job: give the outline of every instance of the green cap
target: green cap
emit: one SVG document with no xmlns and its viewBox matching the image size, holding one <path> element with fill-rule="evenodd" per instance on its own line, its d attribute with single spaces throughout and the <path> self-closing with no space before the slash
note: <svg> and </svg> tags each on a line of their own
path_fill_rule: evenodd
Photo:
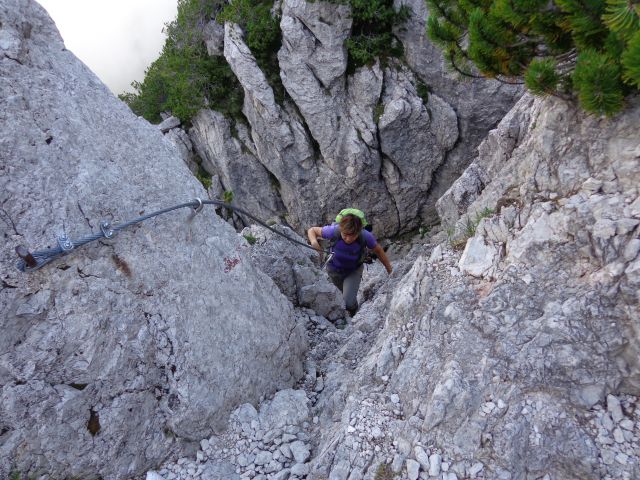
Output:
<svg viewBox="0 0 640 480">
<path fill-rule="evenodd" d="M 367 226 L 368 222 L 366 221 L 364 212 L 358 209 L 352 208 L 348 208 L 340 211 L 335 220 L 338 224 L 344 216 L 349 215 L 353 215 L 358 217 L 361 219 L 363 227 Z"/>
</svg>

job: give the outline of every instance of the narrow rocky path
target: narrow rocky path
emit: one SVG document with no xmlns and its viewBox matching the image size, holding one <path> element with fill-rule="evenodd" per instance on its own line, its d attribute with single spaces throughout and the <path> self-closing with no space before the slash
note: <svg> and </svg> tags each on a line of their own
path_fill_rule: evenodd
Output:
<svg viewBox="0 0 640 480">
<path fill-rule="evenodd" d="M 369 480 L 393 479 L 412 480 L 513 479 L 511 472 L 493 465 L 489 471 L 490 459 L 461 458 L 459 445 L 433 441 L 421 414 L 405 415 L 417 407 L 403 404 L 408 395 L 401 387 L 406 372 L 400 372 L 400 364 L 414 362 L 424 336 L 436 335 L 427 326 L 431 318 L 456 318 L 462 315 L 465 294 L 484 299 L 495 286 L 490 282 L 463 275 L 457 267 L 461 252 L 448 248 L 446 243 L 436 248 L 421 238 L 394 259 L 394 274 L 388 279 L 380 264 L 371 265 L 364 276 L 360 292 L 361 310 L 343 329 L 309 309 L 296 309 L 297 320 L 307 326 L 309 348 L 305 361 L 305 376 L 295 388 L 277 392 L 272 398 L 263 398 L 257 408 L 245 403 L 231 415 L 227 433 L 201 440 L 199 449 L 193 455 L 166 464 L 146 476 L 147 480 L 227 479 L 282 480 L 290 479 Z M 640 403 L 637 397 L 608 395 L 605 403 L 571 414 L 586 434 L 586 440 L 597 450 L 600 478 L 608 480 L 632 480 L 640 464 Z M 526 396 L 520 401 L 497 395 L 484 397 L 479 404 L 477 417 L 489 425 L 506 416 L 524 419 L 531 427 L 528 441 L 534 449 L 550 442 L 549 434 L 536 426 L 544 417 L 550 423 L 563 421 L 561 408 L 558 418 L 551 418 L 547 400 L 543 394 Z M 424 295 L 420 319 L 409 314 L 397 319 L 397 310 L 412 297 Z M 463 380 L 455 368 L 447 376 L 442 395 Z M 482 433 L 482 442 L 491 443 L 494 433 L 489 430 Z M 416 366 L 412 375 L 428 375 Z M 417 409 L 437 409 L 435 404 Z M 427 398 L 418 398 L 413 401 L 425 402 Z M 546 475 L 543 480 L 559 478 Z"/>
</svg>

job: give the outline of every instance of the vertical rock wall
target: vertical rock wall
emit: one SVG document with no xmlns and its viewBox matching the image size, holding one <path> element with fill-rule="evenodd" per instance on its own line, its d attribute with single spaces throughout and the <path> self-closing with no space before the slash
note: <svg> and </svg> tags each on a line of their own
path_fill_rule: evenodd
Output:
<svg viewBox="0 0 640 480">
<path fill-rule="evenodd" d="M 243 33 L 239 27 L 227 24 L 223 52 L 245 91 L 244 113 L 248 121 L 252 142 L 256 148 L 256 158 L 277 181 L 289 222 L 300 231 L 311 225 L 329 221 L 345 206 L 357 207 L 367 212 L 378 235 L 388 236 L 414 229 L 423 223 L 434 219 L 434 190 L 441 193 L 470 162 L 482 137 L 508 110 L 520 93 L 519 89 L 488 82 L 459 86 L 458 78 L 421 67 L 420 58 L 444 68 L 441 54 L 423 39 L 427 12 L 423 6 L 411 4 L 413 14 L 401 36 L 407 53 L 405 59 L 364 67 L 348 74 L 345 41 L 349 38 L 352 22 L 348 4 L 286 0 L 281 4 L 282 47 L 278 53 L 280 75 L 288 96 L 281 106 L 276 102 L 272 90 L 243 40 Z M 195 141 L 205 156 L 217 158 L 211 165 L 212 174 L 233 169 L 220 163 L 232 162 L 233 155 L 215 153 L 216 147 L 202 140 L 202 127 L 198 126 L 193 133 L 200 139 Z M 246 192 L 251 181 L 238 178 L 224 186 Z M 419 80 L 427 84 L 429 95 L 420 97 L 416 88 Z M 263 192 L 270 196 L 270 189 L 264 187 Z M 194 121 L 201 125 L 203 115 Z"/>
</svg>

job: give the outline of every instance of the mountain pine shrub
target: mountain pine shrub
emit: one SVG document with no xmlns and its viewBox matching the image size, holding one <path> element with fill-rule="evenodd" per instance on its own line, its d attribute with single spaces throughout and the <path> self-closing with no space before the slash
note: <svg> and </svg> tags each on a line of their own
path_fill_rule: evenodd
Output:
<svg viewBox="0 0 640 480">
<path fill-rule="evenodd" d="M 441 47 L 451 67 L 464 76 L 475 76 L 478 71 L 485 76 L 511 82 L 524 81 L 528 89 L 539 95 L 551 94 L 566 97 L 577 97 L 582 107 L 589 112 L 611 116 L 623 109 L 625 95 L 637 94 L 640 84 L 640 0 L 427 0 L 430 12 L 426 27 L 430 38 Z"/>
</svg>

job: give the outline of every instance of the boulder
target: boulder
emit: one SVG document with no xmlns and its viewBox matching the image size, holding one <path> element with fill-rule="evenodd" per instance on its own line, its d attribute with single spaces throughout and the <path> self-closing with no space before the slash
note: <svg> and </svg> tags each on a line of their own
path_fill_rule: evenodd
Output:
<svg viewBox="0 0 640 480">
<path fill-rule="evenodd" d="M 193 144 L 188 134 L 182 128 L 175 128 L 168 131 L 165 135 L 165 139 L 169 140 L 172 144 L 176 146 L 179 152 L 181 157 L 191 172 L 195 175 L 199 172 L 199 166 L 196 159 L 197 155 L 194 151 Z"/>
<path fill-rule="evenodd" d="M 318 268 L 318 254 L 312 250 L 291 242 L 285 238 L 261 226 L 252 225 L 241 232 L 252 245 L 251 252 L 253 260 L 266 274 L 270 276 L 280 289 L 295 306 L 309 308 L 330 320 L 336 320 L 345 316 L 344 303 L 341 292 L 331 282 L 326 273 Z M 292 230 L 281 225 L 274 225 L 273 228 L 285 235 L 304 244 L 303 239 Z"/>
<path fill-rule="evenodd" d="M 176 151 L 157 128 L 132 114 L 64 45 L 54 25 L 43 8 L 33 1 L 4 0 L 0 4 L 2 23 L 0 47 L 0 198 L 1 208 L 0 235 L 6 244 L 0 255 L 3 274 L 0 307 L 0 477 L 7 478 L 12 470 L 28 476 L 129 478 L 154 468 L 167 457 L 191 451 L 190 444 L 224 427 L 229 412 L 239 404 L 294 384 L 302 374 L 301 357 L 305 349 L 303 326 L 296 323 L 291 304 L 250 260 L 245 241 L 208 209 L 197 216 L 182 208 L 75 249 L 33 273 L 18 272 L 13 248 L 22 244 L 35 251 L 51 244 L 54 234 L 65 231 L 73 240 L 99 230 L 101 218 L 116 224 L 205 194 Z"/>
<path fill-rule="evenodd" d="M 162 121 L 158 126 L 159 130 L 163 133 L 167 133 L 168 132 L 172 129 L 179 127 L 181 125 L 181 121 L 177 117 L 171 116 Z"/>
</svg>

